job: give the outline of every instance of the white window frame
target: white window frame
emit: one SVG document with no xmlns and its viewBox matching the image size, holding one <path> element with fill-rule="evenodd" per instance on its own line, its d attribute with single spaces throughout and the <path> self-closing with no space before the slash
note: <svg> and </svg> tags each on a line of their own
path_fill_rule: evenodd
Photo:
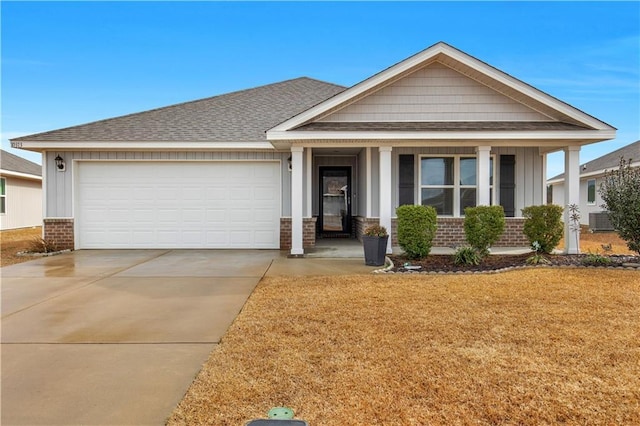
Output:
<svg viewBox="0 0 640 426">
<path fill-rule="evenodd" d="M 588 178 L 586 187 L 587 191 L 587 198 L 586 196 L 587 201 L 587 205 L 596 205 L 597 195 L 596 186 L 597 182 L 595 178 L 593 179 L 589 179 Z M 593 192 L 594 197 L 593 202 L 589 200 L 589 182 L 593 182 L 594 190 L 594 194 Z"/>
<path fill-rule="evenodd" d="M 422 188 L 445 189 L 452 188 L 454 193 L 453 200 L 453 215 L 437 215 L 440 217 L 465 217 L 460 212 L 460 189 L 474 188 L 478 190 L 477 179 L 475 185 L 460 185 L 460 162 L 461 158 L 475 158 L 477 162 L 477 156 L 474 152 L 469 154 L 423 154 L 419 155 L 418 170 L 418 185 L 417 204 L 422 204 Z M 454 175 L 453 178 L 454 185 L 422 185 L 422 158 L 453 158 Z M 496 179 L 496 154 L 490 154 L 490 160 L 493 164 L 493 181 L 490 185 L 491 200 L 490 201 L 491 205 L 495 205 L 495 201 L 496 193 L 495 189 Z"/>
</svg>

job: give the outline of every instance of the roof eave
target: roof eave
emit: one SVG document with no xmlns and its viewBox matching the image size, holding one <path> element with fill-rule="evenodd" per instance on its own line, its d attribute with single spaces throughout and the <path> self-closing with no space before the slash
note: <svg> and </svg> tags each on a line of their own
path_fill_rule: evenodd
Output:
<svg viewBox="0 0 640 426">
<path fill-rule="evenodd" d="M 604 175 L 608 172 L 618 170 L 620 166 L 616 166 L 579 174 L 580 179 L 585 178 Z M 563 175 L 561 175 L 562 177 L 553 178 L 548 180 L 546 184 L 551 184 L 564 183 L 565 179 Z M 635 162 L 631 163 L 630 167 L 635 168 L 640 167 L 640 160 Z"/>
<path fill-rule="evenodd" d="M 18 178 L 38 181 L 42 181 L 42 176 L 35 175 L 33 174 L 20 172 L 9 170 L 4 169 L 0 169 L 0 175 L 7 177 L 13 177 Z"/>
<path fill-rule="evenodd" d="M 347 132 L 341 131 L 281 131 L 271 130 L 267 132 L 267 139 L 272 142 L 279 141 L 314 140 L 324 139 L 331 140 L 386 140 L 390 141 L 397 140 L 533 140 L 583 140 L 586 144 L 615 138 L 616 130 L 591 130 L 557 131 L 465 131 L 351 131 Z"/>
<path fill-rule="evenodd" d="M 207 142 L 191 141 L 184 142 L 162 141 L 128 141 L 123 142 L 117 141 L 66 142 L 54 141 L 29 141 L 23 139 L 17 142 L 12 141 L 12 147 L 38 152 L 50 150 L 64 150 L 69 151 L 76 150 L 103 150 L 108 151 L 131 150 L 168 150 L 172 151 L 181 150 L 274 150 L 273 145 L 267 141 L 245 142 Z"/>
</svg>

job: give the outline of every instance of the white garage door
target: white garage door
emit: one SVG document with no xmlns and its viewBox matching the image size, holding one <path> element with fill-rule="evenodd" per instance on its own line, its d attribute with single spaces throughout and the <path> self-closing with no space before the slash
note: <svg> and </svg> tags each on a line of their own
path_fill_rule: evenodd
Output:
<svg viewBox="0 0 640 426">
<path fill-rule="evenodd" d="M 280 174 L 279 163 L 273 162 L 79 162 L 76 176 L 75 219 L 78 248 L 279 248 L 280 200 Z"/>
</svg>

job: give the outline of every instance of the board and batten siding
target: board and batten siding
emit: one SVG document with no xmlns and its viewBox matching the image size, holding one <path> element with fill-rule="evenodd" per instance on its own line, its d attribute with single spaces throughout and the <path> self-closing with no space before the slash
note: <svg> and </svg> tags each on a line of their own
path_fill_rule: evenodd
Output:
<svg viewBox="0 0 640 426">
<path fill-rule="evenodd" d="M 74 217 L 73 208 L 73 181 L 74 177 L 73 162 L 79 160 L 104 161 L 244 161 L 280 161 L 281 165 L 282 207 L 282 217 L 290 216 L 291 206 L 291 174 L 288 170 L 287 160 L 291 153 L 285 152 L 274 152 L 252 151 L 242 152 L 224 151 L 214 152 L 208 151 L 186 152 L 179 151 L 163 152 L 131 151 L 122 152 L 92 151 L 79 151 L 57 152 L 52 151 L 43 156 L 43 161 L 47 161 L 45 184 L 47 189 L 46 204 L 44 208 L 44 217 L 53 218 L 67 218 Z M 66 165 L 66 172 L 61 172 L 56 170 L 54 158 L 59 154 L 64 158 Z"/>
<path fill-rule="evenodd" d="M 6 212 L 0 215 L 0 229 L 4 230 L 38 226 L 42 226 L 42 182 L 38 180 L 24 179 L 11 176 L 2 176 L 5 180 L 5 188 Z"/>
<path fill-rule="evenodd" d="M 537 147 L 516 147 L 512 148 L 496 147 L 491 150 L 491 154 L 496 156 L 494 167 L 494 191 L 496 191 L 496 202 L 500 200 L 499 183 L 497 179 L 500 175 L 498 155 L 515 155 L 516 185 L 515 192 L 516 196 L 515 211 L 515 217 L 521 217 L 521 209 L 527 206 L 543 204 L 543 193 L 546 189 L 543 184 L 543 158 L 539 153 Z M 466 155 L 475 156 L 475 150 L 471 147 L 456 147 L 446 148 L 438 147 L 436 148 L 397 148 L 392 151 L 393 160 L 392 165 L 392 199 L 394 203 L 393 211 L 395 216 L 395 209 L 399 204 L 398 182 L 399 176 L 398 166 L 399 162 L 399 155 L 406 154 L 414 154 L 416 163 L 415 174 L 415 201 L 420 200 L 419 187 L 419 155 Z M 377 169 L 373 169 L 376 176 L 376 182 L 378 173 Z"/>
<path fill-rule="evenodd" d="M 368 121 L 395 122 L 426 121 L 549 121 L 549 117 L 531 109 L 524 105 L 440 63 L 435 62 L 324 118 L 319 121 L 330 122 L 364 122 Z"/>
</svg>

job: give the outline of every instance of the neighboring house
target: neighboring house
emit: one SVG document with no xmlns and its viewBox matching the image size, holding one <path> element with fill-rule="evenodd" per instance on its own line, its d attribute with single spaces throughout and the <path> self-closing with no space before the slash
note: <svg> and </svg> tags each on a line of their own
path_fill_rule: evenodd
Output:
<svg viewBox="0 0 640 426">
<path fill-rule="evenodd" d="M 0 154 L 0 230 L 6 230 L 37 226 L 41 226 L 43 218 L 42 211 L 42 183 L 41 166 L 23 158 L 2 150 Z"/>
<path fill-rule="evenodd" d="M 632 167 L 640 167 L 640 140 L 607 154 L 586 163 L 580 166 L 580 201 L 579 206 L 581 217 L 581 224 L 588 225 L 597 230 L 598 226 L 602 226 L 600 220 L 597 224 L 593 223 L 589 224 L 590 214 L 604 211 L 602 208 L 603 201 L 600 195 L 599 188 L 607 171 L 618 170 L 621 157 L 632 162 Z M 566 207 L 564 194 L 565 184 L 565 173 L 553 177 L 548 180 L 548 202 Z M 591 216 L 592 222 L 599 219 L 597 217 Z"/>
<path fill-rule="evenodd" d="M 14 139 L 14 146 L 43 153 L 46 196 L 44 236 L 53 236 L 67 248 L 281 248 L 298 257 L 315 244 L 316 238 L 341 237 L 359 238 L 365 225 L 378 222 L 392 231 L 388 251 L 396 242 L 395 209 L 404 203 L 433 205 L 439 214 L 436 247 L 464 243 L 463 210 L 466 206 L 503 204 L 507 218 L 507 231 L 497 244 L 505 246 L 529 245 L 522 233 L 521 208 L 546 203 L 546 153 L 565 150 L 567 175 L 578 182 L 580 146 L 615 138 L 615 128 L 445 43 L 439 43 L 349 88 L 306 78 L 296 79 L 130 115 Z M 577 185 L 569 185 L 568 199 L 578 201 Z M 579 251 L 570 241 L 567 252 Z"/>
</svg>

